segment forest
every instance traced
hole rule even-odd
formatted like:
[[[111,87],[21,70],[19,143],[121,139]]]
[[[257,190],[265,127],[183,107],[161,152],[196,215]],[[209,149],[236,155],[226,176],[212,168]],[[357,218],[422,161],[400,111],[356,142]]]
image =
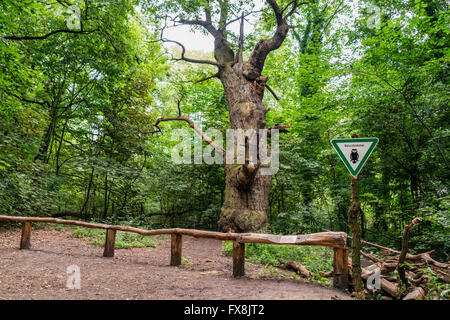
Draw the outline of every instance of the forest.
[[[332,230],[352,234],[348,218],[351,199],[351,176],[329,141],[357,136],[378,138],[379,142],[359,175],[360,204],[358,219],[362,240],[401,250],[403,229],[416,217],[421,221],[409,233],[409,246],[415,253],[433,251],[433,258],[448,262],[450,251],[450,164],[449,53],[450,13],[446,0],[318,0],[301,1],[151,0],[86,0],[24,1],[4,0],[0,2],[0,215],[72,218],[153,229],[178,227],[227,232],[263,231],[274,234],[304,234]],[[216,129],[225,136],[227,129],[279,129],[279,168],[275,174],[263,176],[259,164],[225,165],[193,160],[189,163],[173,163],[173,151],[178,142],[172,134],[181,128],[190,133],[191,148],[213,146],[215,154],[222,148],[199,134]],[[196,48],[196,37],[211,46]],[[185,30],[181,38],[171,38],[178,30]]]

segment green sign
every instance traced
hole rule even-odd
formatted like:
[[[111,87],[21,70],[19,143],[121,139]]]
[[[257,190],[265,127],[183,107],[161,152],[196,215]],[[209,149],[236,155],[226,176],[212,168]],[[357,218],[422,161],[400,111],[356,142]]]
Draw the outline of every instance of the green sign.
[[[357,176],[366,162],[368,158],[373,151],[378,142],[378,138],[353,138],[351,139],[335,139],[331,140],[331,144],[337,152],[341,159],[352,176]]]

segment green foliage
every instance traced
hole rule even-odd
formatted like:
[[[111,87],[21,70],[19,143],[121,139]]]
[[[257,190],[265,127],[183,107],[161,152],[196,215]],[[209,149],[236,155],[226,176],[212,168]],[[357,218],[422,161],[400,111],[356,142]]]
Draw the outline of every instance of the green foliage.
[[[421,273],[428,279],[427,285],[428,291],[425,297],[425,300],[450,300],[450,285],[439,280],[435,272],[429,267],[425,268],[422,268],[417,271]]]
[[[121,231],[117,231],[116,233],[115,248],[120,249],[125,249],[145,247],[156,247],[158,243],[152,240],[150,237],[141,235],[134,233]],[[73,236],[79,238],[85,238],[89,240],[93,245],[100,246],[104,246],[105,238],[105,230],[97,229],[84,228],[80,227],[75,227],[72,233]]]
[[[230,125],[227,102],[222,85],[217,78],[196,82],[217,73],[216,67],[198,64],[168,63],[171,56],[179,57],[179,50],[162,46],[157,39],[166,14],[174,13],[178,19],[203,19],[206,7],[218,26],[220,4],[228,6],[230,18],[258,9],[252,1],[89,1],[69,1],[80,8],[84,33],[59,32],[43,37],[54,31],[67,29],[67,1],[44,2],[0,0],[0,214],[46,216],[66,211],[78,218],[152,228],[179,227],[216,230],[224,195],[224,168],[219,165],[175,165],[171,160],[171,151],[176,142],[171,139],[172,129],[189,128],[185,122],[164,122],[159,133],[143,134],[154,130],[155,119],[163,116],[188,115],[205,130],[215,128],[224,132]],[[289,19],[292,31],[279,49],[269,54],[264,65],[263,76],[269,76],[268,84],[282,100],[278,101],[266,90],[263,101],[268,109],[266,124],[284,123],[292,127],[280,137],[280,170],[273,176],[269,202],[269,232],[280,234],[320,232],[325,229],[349,232],[347,218],[350,195],[349,174],[329,143],[330,139],[349,137],[353,134],[378,137],[380,142],[360,174],[361,222],[363,239],[399,249],[402,229],[417,215],[422,222],[410,232],[409,247],[416,252],[434,250],[435,259],[449,260],[449,157],[449,7],[445,0],[387,1],[360,1],[356,7],[348,1],[315,0],[301,6]],[[273,34],[276,21],[269,5],[265,3],[255,16],[254,31],[244,37],[244,59],[248,59],[255,44]],[[268,263],[275,263],[279,255],[271,249],[256,249],[249,246],[249,255],[254,250]],[[373,17],[368,5],[377,5],[381,15],[379,28],[369,26]],[[192,58],[214,60],[213,53],[197,51],[185,53]],[[315,255],[300,246],[293,256],[306,265],[305,257]],[[232,48],[237,49],[238,33],[228,30],[225,35]],[[290,0],[277,0],[282,9]]]
[[[248,243],[245,247],[245,255],[248,260],[255,263],[276,267],[280,266],[280,259],[283,259],[287,261],[295,261],[305,266],[310,271],[317,275],[312,280],[328,285],[332,284],[327,279],[320,276],[319,273],[328,272],[332,269],[333,254],[333,250],[325,247],[305,246],[286,246],[263,244],[258,244]],[[233,248],[233,241],[222,241],[222,250],[225,255],[231,256]]]

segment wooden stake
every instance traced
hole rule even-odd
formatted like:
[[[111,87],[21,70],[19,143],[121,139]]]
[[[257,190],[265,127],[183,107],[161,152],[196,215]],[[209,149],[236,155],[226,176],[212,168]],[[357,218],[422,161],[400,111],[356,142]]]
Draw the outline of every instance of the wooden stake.
[[[333,272],[333,286],[337,288],[344,289],[348,288],[348,248],[334,248]]]
[[[30,222],[25,222],[23,223],[22,224],[22,232],[21,236],[20,249],[30,249],[31,247],[30,240],[32,227],[32,223]]]
[[[114,257],[115,243],[116,230],[111,229],[107,229],[106,232],[106,238],[105,243],[103,256],[106,257]]]
[[[173,266],[177,266],[181,264],[182,252],[182,235],[180,234],[172,234],[171,237],[171,258],[170,265]]]
[[[245,243],[241,243],[236,241],[233,241],[233,276],[236,277],[240,277],[245,275]]]

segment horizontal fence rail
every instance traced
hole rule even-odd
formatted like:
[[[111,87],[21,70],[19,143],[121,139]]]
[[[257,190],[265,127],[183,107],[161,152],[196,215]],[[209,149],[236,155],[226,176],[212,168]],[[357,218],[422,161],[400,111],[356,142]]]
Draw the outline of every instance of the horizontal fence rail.
[[[133,227],[103,224],[80,221],[41,217],[31,217],[9,216],[0,215],[0,221],[22,222],[22,231],[20,245],[20,249],[31,249],[31,237],[32,223],[47,223],[79,226],[87,228],[106,229],[106,236],[103,257],[114,257],[116,231],[120,231],[131,232],[147,236],[162,235],[171,235],[171,254],[170,265],[176,266],[181,264],[182,250],[182,236],[191,236],[197,238],[208,238],[218,240],[233,240],[233,276],[237,277],[245,275],[245,243],[257,243],[281,245],[308,245],[334,247],[333,274],[334,279],[333,283],[335,287],[346,289],[348,286],[348,280],[347,276],[348,272],[348,250],[346,247],[347,234],[343,232],[335,232],[329,231],[303,235],[278,235],[254,233],[225,233],[192,229],[176,228],[147,230]]]

